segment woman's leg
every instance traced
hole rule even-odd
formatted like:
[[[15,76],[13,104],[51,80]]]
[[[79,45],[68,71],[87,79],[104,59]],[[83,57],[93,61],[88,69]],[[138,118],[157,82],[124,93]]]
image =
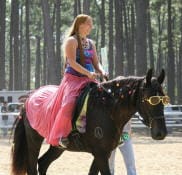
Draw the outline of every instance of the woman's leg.
[[[72,122],[71,124],[72,117],[72,113],[75,106],[75,104],[74,103],[70,103],[63,107],[61,107],[58,113],[54,122],[53,128],[52,128],[48,142],[50,144],[54,146],[58,146],[59,144],[60,139],[63,138],[67,137],[71,131],[72,127]]]

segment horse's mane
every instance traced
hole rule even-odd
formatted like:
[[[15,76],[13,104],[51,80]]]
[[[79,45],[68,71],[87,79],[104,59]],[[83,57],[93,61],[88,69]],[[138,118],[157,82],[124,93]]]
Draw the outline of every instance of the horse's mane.
[[[132,88],[136,88],[136,85],[137,87],[139,83],[144,80],[145,77],[131,76],[126,76],[128,77],[123,76],[119,76],[115,78],[106,82],[99,83],[103,86],[107,88],[112,88],[114,86],[122,87],[125,86],[130,86]]]
[[[93,102],[93,104],[98,104],[100,107],[102,104],[102,108],[107,108],[104,110],[108,110],[111,109],[114,104],[119,100],[122,99],[122,103],[123,102],[126,104],[128,104],[131,99],[135,101],[132,102],[135,103],[136,99],[135,97],[137,96],[139,88],[145,77],[130,76],[126,77],[122,76],[119,76],[111,80],[104,82],[102,82],[93,87],[90,93],[90,96]]]

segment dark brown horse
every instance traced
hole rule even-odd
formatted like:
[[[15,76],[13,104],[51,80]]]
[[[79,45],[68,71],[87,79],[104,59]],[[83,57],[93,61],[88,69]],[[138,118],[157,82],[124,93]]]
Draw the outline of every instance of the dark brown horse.
[[[99,171],[103,175],[110,175],[110,172],[108,164],[108,159],[112,151],[118,144],[123,127],[136,112],[139,112],[145,124],[150,127],[152,138],[158,140],[164,139],[167,134],[163,109],[166,102],[165,95],[163,92],[161,85],[165,76],[164,69],[158,77],[152,77],[152,70],[149,70],[145,77],[119,77],[104,83],[94,85],[90,88],[86,118],[86,132],[82,134],[74,131],[69,136],[69,140],[70,142],[67,149],[63,149],[56,147],[50,146],[43,156],[38,159],[40,149],[44,138],[38,134],[36,130],[32,129],[26,117],[26,110],[22,109],[21,113],[22,119],[19,120],[16,126],[14,134],[14,145],[12,153],[12,174],[15,175],[37,175],[45,175],[50,164],[62,154],[65,150],[72,151],[90,152],[94,157],[92,164],[90,168],[89,175],[97,175]],[[155,97],[152,102],[152,97]]]

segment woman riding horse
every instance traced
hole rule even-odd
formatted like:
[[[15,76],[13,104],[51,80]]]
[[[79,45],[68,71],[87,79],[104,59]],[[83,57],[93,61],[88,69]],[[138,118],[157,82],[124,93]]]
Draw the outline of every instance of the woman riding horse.
[[[152,71],[150,68],[145,77],[119,77],[110,81],[98,84],[95,84],[90,87],[86,115],[86,133],[76,133],[77,136],[75,140],[74,132],[68,136],[70,142],[69,143],[67,148],[60,148],[51,145],[46,153],[39,158],[38,158],[41,146],[44,139],[38,132],[31,127],[27,118],[25,108],[21,113],[22,119],[19,120],[14,133],[14,145],[12,155],[12,174],[15,175],[37,175],[45,175],[50,164],[60,156],[65,150],[74,151],[90,152],[94,157],[92,164],[89,171],[89,175],[97,175],[99,171],[103,175],[110,175],[110,172],[108,164],[108,159],[113,149],[118,145],[120,136],[124,125],[130,120],[131,116],[137,112],[141,115],[143,121],[150,129],[152,138],[158,140],[164,139],[167,133],[164,115],[164,105],[169,102],[169,97],[164,94],[161,84],[162,84],[165,76],[164,70],[158,77],[152,77]],[[37,164],[38,166],[38,172],[37,169]]]

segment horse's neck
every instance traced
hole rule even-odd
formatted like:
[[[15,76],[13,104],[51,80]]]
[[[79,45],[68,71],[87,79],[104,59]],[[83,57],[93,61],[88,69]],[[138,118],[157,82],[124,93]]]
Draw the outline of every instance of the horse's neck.
[[[118,129],[120,132],[121,133],[123,129],[123,128],[127,122],[131,119],[131,116],[125,115],[121,115],[120,119],[119,117],[118,120],[115,120],[115,125],[117,129],[118,127]]]
[[[121,86],[117,88],[124,89],[125,87],[125,91],[124,93],[119,95],[118,101],[115,107],[114,108],[113,116],[116,127],[119,129],[121,128],[121,130],[124,126],[131,118],[137,110],[137,104],[136,106],[137,99],[139,95],[139,88],[142,81],[142,79],[135,80],[135,81],[131,79],[131,80],[126,83],[126,81],[123,81],[123,85],[120,81]],[[124,84],[125,83],[127,84]]]

